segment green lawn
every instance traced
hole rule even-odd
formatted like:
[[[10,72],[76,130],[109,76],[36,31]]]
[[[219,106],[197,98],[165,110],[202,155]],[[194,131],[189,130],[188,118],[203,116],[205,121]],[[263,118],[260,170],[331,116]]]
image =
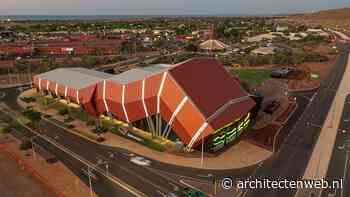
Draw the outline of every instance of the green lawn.
[[[261,84],[268,79],[271,78],[271,70],[269,69],[252,69],[238,68],[234,68],[236,69],[231,69],[231,72],[236,75],[243,81],[244,81],[249,84],[250,87],[253,87]]]

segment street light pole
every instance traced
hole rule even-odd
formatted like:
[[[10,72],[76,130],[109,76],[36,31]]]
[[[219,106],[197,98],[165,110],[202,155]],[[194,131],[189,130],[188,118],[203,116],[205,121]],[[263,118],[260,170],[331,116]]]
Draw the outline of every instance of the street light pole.
[[[93,197],[92,180],[91,179],[91,171],[89,165],[88,167],[88,175],[89,181],[90,193],[90,197]]]
[[[109,174],[109,166],[107,162],[106,164],[106,175],[108,178]]]
[[[36,154],[33,140],[34,137],[32,137],[31,140],[32,150],[34,158],[36,159]]]

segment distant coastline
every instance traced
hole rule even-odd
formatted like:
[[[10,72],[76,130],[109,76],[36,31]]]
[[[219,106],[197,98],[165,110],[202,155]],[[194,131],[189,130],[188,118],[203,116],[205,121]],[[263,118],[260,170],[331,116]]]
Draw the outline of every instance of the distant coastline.
[[[233,14],[229,15],[230,14],[226,15],[225,14],[221,15],[0,15],[0,21],[8,21],[6,20],[15,21],[61,21],[80,20],[84,21],[89,20],[89,21],[98,20],[133,20],[142,19],[157,18],[164,17],[168,18],[187,17],[254,17],[273,16],[271,15],[242,15],[238,14],[234,15]],[[282,14],[278,16],[282,16],[284,14]],[[279,15],[274,15],[277,16]]]

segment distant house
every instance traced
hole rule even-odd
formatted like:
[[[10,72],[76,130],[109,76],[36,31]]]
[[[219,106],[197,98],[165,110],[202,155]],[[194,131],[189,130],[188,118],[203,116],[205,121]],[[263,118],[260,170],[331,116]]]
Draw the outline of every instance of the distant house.
[[[308,29],[307,32],[314,35],[318,35],[324,37],[328,37],[329,35],[330,34],[321,29]]]
[[[259,55],[271,55],[275,53],[276,51],[276,47],[270,46],[268,47],[261,47],[251,51],[252,54]]]
[[[264,40],[271,40],[275,38],[277,36],[272,33],[266,33],[268,34],[263,34],[247,38],[247,42],[253,43],[254,42],[260,42]]]
[[[282,26],[278,25],[275,30],[277,31],[275,32],[283,32],[288,31],[289,27],[288,29],[288,26]]]

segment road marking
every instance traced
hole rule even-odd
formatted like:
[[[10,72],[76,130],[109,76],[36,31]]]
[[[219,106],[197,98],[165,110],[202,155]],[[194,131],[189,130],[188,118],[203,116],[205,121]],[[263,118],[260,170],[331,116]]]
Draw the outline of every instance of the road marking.
[[[345,162],[344,171],[343,177],[344,183],[343,184],[345,184],[346,180],[346,175],[348,167],[349,152],[349,150],[347,150],[346,153],[346,158]],[[341,187],[341,197],[343,197],[343,189],[344,185]]]

